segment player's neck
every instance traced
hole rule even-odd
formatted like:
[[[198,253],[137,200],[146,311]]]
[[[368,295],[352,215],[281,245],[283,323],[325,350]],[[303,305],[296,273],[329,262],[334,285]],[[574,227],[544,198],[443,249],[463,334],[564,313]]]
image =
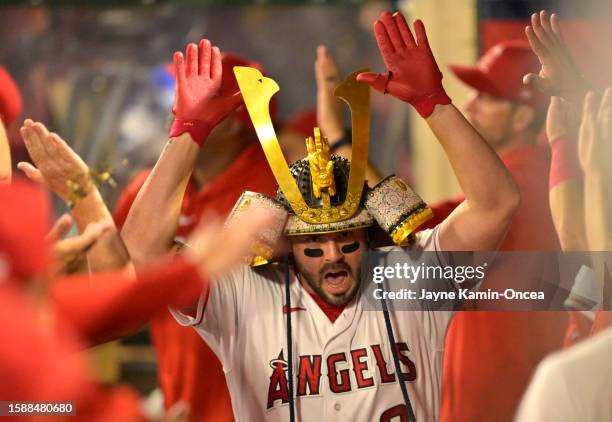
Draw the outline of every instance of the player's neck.
[[[346,304],[340,305],[333,305],[328,303],[315,292],[308,283],[303,279],[301,275],[298,275],[298,280],[302,286],[314,300],[322,311],[323,311],[333,324],[340,315],[346,306]]]
[[[340,305],[332,305],[323,300],[318,294],[309,291],[308,292],[320,308],[330,320],[333,324],[342,313],[346,306],[346,304]]]

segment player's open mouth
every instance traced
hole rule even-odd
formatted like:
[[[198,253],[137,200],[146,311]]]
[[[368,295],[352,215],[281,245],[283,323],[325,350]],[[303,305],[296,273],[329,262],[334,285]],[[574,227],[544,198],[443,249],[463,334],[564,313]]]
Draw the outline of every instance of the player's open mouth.
[[[327,285],[333,290],[344,290],[349,281],[348,272],[345,270],[341,270],[337,271],[329,271],[324,274],[324,279]]]

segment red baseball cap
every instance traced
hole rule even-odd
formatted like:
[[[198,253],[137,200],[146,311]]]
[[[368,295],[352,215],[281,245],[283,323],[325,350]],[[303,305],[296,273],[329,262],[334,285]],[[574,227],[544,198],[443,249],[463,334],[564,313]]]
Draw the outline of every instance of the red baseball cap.
[[[9,127],[19,116],[22,110],[22,98],[20,90],[14,80],[4,67],[0,66],[0,120],[4,122],[5,127]]]
[[[25,281],[33,275],[45,271],[50,263],[50,246],[44,238],[50,228],[51,214],[51,209],[47,194],[38,186],[15,178],[11,185],[0,186],[0,203],[2,207],[0,214],[0,278]]]
[[[265,72],[263,66],[257,62],[249,60],[237,54],[231,53],[222,53],[222,70],[223,74],[220,92],[221,95],[231,94],[239,91],[238,84],[234,74],[233,68],[236,66],[244,66],[256,68],[263,74]],[[251,121],[245,106],[241,105],[234,113],[234,116],[247,127],[252,127]],[[273,97],[270,102],[270,115],[273,121],[276,118],[277,104],[276,98]],[[174,66],[171,62],[165,65],[166,70],[173,76],[176,77]]]
[[[448,65],[452,72],[465,83],[479,91],[495,96],[526,104],[535,108],[539,108],[547,105],[547,98],[535,88],[522,84],[523,76],[528,73],[538,73],[540,69],[540,63],[527,42],[518,40],[500,42],[490,48],[480,59],[475,66]]]

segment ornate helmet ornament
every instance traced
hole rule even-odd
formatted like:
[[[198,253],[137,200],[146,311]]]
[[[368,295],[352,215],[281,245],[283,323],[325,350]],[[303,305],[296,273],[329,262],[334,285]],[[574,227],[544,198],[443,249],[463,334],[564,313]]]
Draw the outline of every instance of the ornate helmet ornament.
[[[368,188],[365,178],[368,161],[368,149],[370,125],[370,90],[368,86],[357,81],[356,76],[365,70],[354,71],[336,88],[334,95],[345,102],[350,107],[352,124],[352,145],[351,162],[330,152],[329,144],[318,128],[314,128],[314,136],[306,139],[308,156],[289,167],[283,155],[270,117],[269,104],[274,94],[280,90],[275,81],[262,75],[256,68],[236,66],[234,72],[247,109],[273,174],[279,185],[276,203],[284,205],[288,214],[283,218],[284,234],[290,236],[336,232],[371,226],[376,222],[398,246],[406,244],[411,233],[420,225],[434,215],[418,195],[400,179],[394,176],[389,176],[372,189]],[[244,194],[239,200],[230,216],[230,221],[238,210],[245,210],[241,203],[246,200]],[[260,206],[272,207],[271,198],[259,196]],[[268,262],[260,257],[256,263]],[[252,196],[247,199],[252,203]]]

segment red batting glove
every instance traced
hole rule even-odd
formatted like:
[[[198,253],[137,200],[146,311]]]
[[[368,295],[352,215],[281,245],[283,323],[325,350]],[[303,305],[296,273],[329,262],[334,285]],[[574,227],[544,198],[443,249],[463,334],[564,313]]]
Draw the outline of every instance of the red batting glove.
[[[374,25],[374,31],[378,46],[388,71],[383,74],[367,72],[358,75],[357,80],[368,84],[378,91],[384,94],[389,93],[393,96],[412,105],[422,117],[429,117],[437,104],[448,104],[452,101],[445,92],[441,82],[443,76],[438,67],[429,46],[424,25],[420,20],[414,21],[414,29],[416,36],[416,42],[402,14],[396,12],[393,16],[386,11]]]
[[[174,52],[174,64],[177,77],[175,95],[175,100],[172,110],[176,118],[170,130],[170,137],[174,137],[186,132],[190,133],[191,137],[198,145],[202,145],[211,130],[242,103],[242,97],[239,91],[231,95],[223,96],[218,95],[221,86],[222,74],[221,54],[218,47],[212,47],[209,40],[203,39],[199,42],[199,47],[192,43],[187,46],[185,60],[181,52]]]

